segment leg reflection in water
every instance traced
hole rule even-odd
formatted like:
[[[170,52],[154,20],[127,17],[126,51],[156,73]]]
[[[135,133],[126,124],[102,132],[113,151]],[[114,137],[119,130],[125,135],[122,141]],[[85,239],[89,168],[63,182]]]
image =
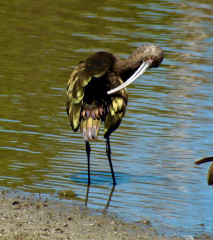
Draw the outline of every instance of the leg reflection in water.
[[[113,194],[115,187],[115,185],[113,185],[109,195],[109,197],[106,205],[105,208],[106,209],[109,207]],[[87,206],[89,195],[89,193],[90,185],[87,185],[87,189],[85,201],[85,205]]]

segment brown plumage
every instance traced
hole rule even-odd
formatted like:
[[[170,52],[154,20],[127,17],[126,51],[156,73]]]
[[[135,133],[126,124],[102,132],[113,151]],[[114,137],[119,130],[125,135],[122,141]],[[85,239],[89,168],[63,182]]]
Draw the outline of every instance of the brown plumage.
[[[76,132],[80,128],[85,141],[91,141],[97,139],[101,121],[105,122],[104,132],[106,137],[108,136],[118,127],[125,112],[128,98],[126,88],[119,91],[113,96],[107,95],[107,91],[120,85],[123,83],[119,76],[112,72],[115,59],[111,54],[104,52],[97,52],[85,61],[80,63],[74,70],[68,83],[67,98],[67,112],[69,116],[72,129]],[[112,119],[115,119],[113,123]]]
[[[213,163],[212,163],[209,168],[207,175],[207,181],[208,185],[213,185]],[[205,157],[201,159],[196,161],[195,164],[198,165],[203,164],[201,163],[211,162],[213,161],[213,157]]]
[[[104,136],[107,140],[106,148],[113,179],[113,184],[116,184],[113,170],[111,160],[110,143],[109,138],[110,134],[118,128],[125,113],[128,99],[127,91],[125,87],[114,92],[112,90],[122,85],[126,81],[132,80],[131,76],[136,72],[137,74],[132,78],[135,79],[149,68],[159,66],[163,59],[163,53],[161,48],[157,46],[148,44],[150,45],[144,45],[135,50],[131,56],[126,60],[122,61],[109,52],[97,52],[84,61],[80,62],[78,66],[74,69],[68,82],[67,93],[67,103],[66,107],[72,129],[75,133],[79,128],[86,143],[86,148],[88,160],[88,184],[90,184],[90,147],[89,142],[97,139],[101,123],[104,122]]]

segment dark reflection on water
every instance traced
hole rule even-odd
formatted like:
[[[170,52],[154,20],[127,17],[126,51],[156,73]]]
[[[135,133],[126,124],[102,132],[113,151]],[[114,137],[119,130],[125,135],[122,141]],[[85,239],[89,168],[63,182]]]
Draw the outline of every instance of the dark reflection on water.
[[[101,171],[91,171],[91,179],[92,185],[112,185],[112,179],[111,172],[109,169],[109,172]],[[87,185],[88,181],[87,171],[82,171],[72,175],[70,177],[72,181],[80,184]],[[117,172],[116,175],[116,179],[119,183],[119,184],[123,183],[127,183],[131,179],[131,175]]]
[[[44,193],[56,198],[61,190],[73,190],[81,200],[86,196],[87,163],[84,142],[80,134],[75,134],[71,131],[65,111],[65,96],[66,84],[72,70],[79,61],[86,58],[95,51],[104,50],[112,52],[123,58],[127,57],[133,49],[143,43],[157,43],[165,50],[165,58],[161,67],[148,72],[128,88],[129,96],[128,109],[120,128],[111,136],[113,165],[118,183],[111,198],[108,211],[115,212],[131,221],[139,221],[147,217],[156,226],[166,226],[167,233],[181,232],[192,235],[202,231],[212,233],[213,213],[210,206],[213,198],[212,189],[207,186],[206,179],[208,164],[201,166],[194,166],[194,161],[204,156],[212,155],[213,124],[213,98],[212,43],[212,5],[211,1],[152,1],[109,1],[93,1],[88,4],[78,1],[37,1],[13,0],[8,2],[0,3],[1,68],[0,75],[0,155],[0,180],[2,188],[18,189],[27,192]],[[100,135],[99,141],[92,143],[91,163],[92,179],[93,183],[89,191],[87,206],[93,208],[105,208],[112,186],[110,170],[105,152],[105,143]]]

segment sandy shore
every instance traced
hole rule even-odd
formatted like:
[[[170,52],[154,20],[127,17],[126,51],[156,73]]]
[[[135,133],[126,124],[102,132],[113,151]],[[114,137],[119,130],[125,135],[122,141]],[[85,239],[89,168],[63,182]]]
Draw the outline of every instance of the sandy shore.
[[[102,239],[124,239],[128,240],[132,239],[161,240],[173,240],[171,239],[179,240],[184,238],[158,236],[155,230],[150,226],[146,226],[141,223],[127,223],[120,220],[116,217],[109,216],[107,213],[103,214],[90,210],[86,207],[81,207],[69,205],[62,201],[51,201],[49,200],[43,201],[39,199],[31,198],[26,198],[15,196],[16,197],[4,193],[0,195],[0,240],[6,239],[17,240],[39,240],[48,239],[67,240]],[[192,238],[187,239],[212,239],[208,236],[202,235],[200,237]]]

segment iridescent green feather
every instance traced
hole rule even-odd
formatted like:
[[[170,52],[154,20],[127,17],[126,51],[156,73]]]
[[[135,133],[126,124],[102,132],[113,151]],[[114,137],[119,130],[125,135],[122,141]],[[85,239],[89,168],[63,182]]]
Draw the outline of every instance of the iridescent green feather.
[[[92,76],[89,75],[85,70],[85,62],[81,63],[76,67],[72,73],[68,83],[67,94],[67,104],[66,106],[70,121],[71,126],[74,131],[77,131],[79,127],[80,119],[81,108],[83,103],[82,101],[84,96],[84,86],[91,80]]]
[[[110,66],[107,61],[103,61],[102,56],[103,55],[99,55],[97,60],[97,57],[95,53],[90,59],[89,57],[86,61],[79,63],[79,64],[74,70],[72,73],[68,82],[67,91],[67,96],[66,98],[67,102],[66,106],[67,112],[69,116],[71,126],[74,131],[77,131],[79,127],[80,123],[80,117],[81,111],[83,104],[84,93],[85,89],[84,88],[90,81],[94,76],[96,77],[100,77],[106,73]]]
[[[127,103],[128,97],[126,87],[115,94],[115,96],[111,98],[112,102],[109,107],[109,110],[107,115],[106,118],[104,126],[104,137],[106,138],[114,131],[118,128],[121,122],[126,110]],[[120,83],[118,84],[122,84],[123,82],[118,76],[116,81]]]

